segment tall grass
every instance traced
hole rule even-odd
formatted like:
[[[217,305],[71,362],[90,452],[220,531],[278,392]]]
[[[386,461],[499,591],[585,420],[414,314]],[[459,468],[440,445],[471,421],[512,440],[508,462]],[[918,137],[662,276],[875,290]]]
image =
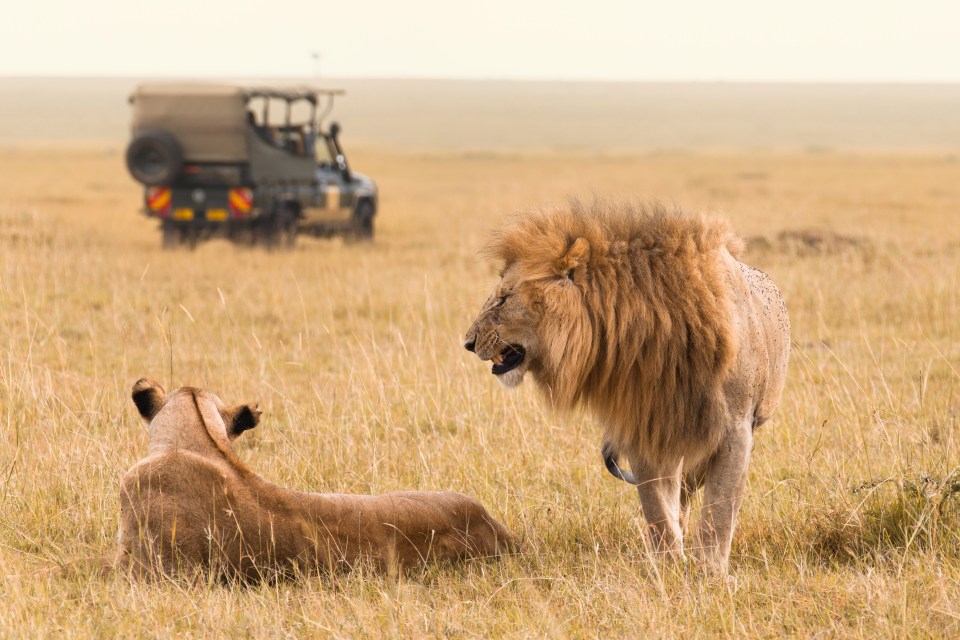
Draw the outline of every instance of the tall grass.
[[[583,153],[468,156],[361,150],[353,164],[379,179],[384,197],[376,242],[368,246],[305,239],[292,253],[265,253],[214,241],[191,252],[162,252],[154,224],[137,215],[138,190],[123,173],[117,152],[49,150],[0,151],[0,486],[0,631],[12,637],[163,636],[599,636],[956,637],[960,630],[960,329],[956,320],[960,287],[960,188],[955,161],[927,154],[666,154],[608,157]],[[563,201],[569,194],[666,198],[691,209],[724,212],[753,244],[747,259],[769,272],[784,291],[792,317],[794,342],[787,388],[776,417],[759,432],[731,560],[732,581],[718,581],[656,562],[646,543],[635,493],[606,475],[598,458],[599,429],[587,416],[548,414],[530,386],[508,393],[460,345],[461,335],[497,277],[476,255],[486,232],[510,211]],[[122,578],[60,577],[50,570],[66,561],[107,552],[116,537],[119,477],[145,452],[145,436],[129,397],[130,385],[145,374],[172,386],[209,386],[228,402],[260,401],[265,420],[236,443],[241,457],[268,479],[297,489],[374,493],[405,488],[453,489],[475,495],[522,537],[523,551],[501,562],[422,570],[390,579],[361,572],[245,588],[176,582],[137,584]],[[824,229],[858,241],[814,248],[778,240],[781,230]]]

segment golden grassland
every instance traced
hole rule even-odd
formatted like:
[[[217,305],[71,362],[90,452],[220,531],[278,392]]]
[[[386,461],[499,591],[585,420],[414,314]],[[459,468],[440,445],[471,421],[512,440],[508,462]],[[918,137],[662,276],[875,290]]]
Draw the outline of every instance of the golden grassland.
[[[377,239],[371,246],[305,239],[291,253],[270,253],[213,241],[192,252],[164,252],[154,223],[138,215],[140,190],[126,175],[117,151],[25,147],[0,150],[0,613],[0,636],[345,636],[922,637],[956,637],[960,632],[960,226],[960,164],[954,156],[931,153],[789,153],[510,154],[406,153],[366,147],[353,154],[354,167],[377,178],[383,192]],[[529,386],[508,393],[460,343],[462,333],[496,281],[495,268],[477,257],[486,233],[511,211],[560,203],[572,194],[613,198],[663,197],[690,210],[722,212],[751,243],[747,260],[770,273],[785,294],[793,322],[793,351],[786,390],[779,412],[757,435],[747,494],[734,541],[730,581],[709,580],[688,569],[662,567],[649,556],[635,493],[601,469],[598,427],[586,415],[551,416]],[[145,452],[145,435],[129,397],[130,386],[144,374],[171,386],[209,386],[229,403],[259,400],[266,414],[259,427],[236,442],[240,455],[268,479],[293,488],[336,492],[381,492],[399,489],[451,489],[475,495],[523,539],[522,552],[503,561],[424,569],[388,579],[365,571],[253,587],[175,582],[139,584],[123,578],[59,577],[52,569],[65,561],[110,551],[118,524],[118,478]],[[815,229],[812,239],[780,232]]]

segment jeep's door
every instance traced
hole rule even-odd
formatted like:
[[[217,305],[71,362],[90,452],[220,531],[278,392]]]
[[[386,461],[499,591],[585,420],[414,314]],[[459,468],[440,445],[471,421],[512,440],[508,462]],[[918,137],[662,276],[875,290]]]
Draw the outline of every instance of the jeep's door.
[[[305,221],[348,221],[352,214],[353,204],[352,189],[344,183],[343,176],[336,168],[328,166],[318,166],[316,173],[316,188],[311,206],[304,209],[303,214]]]

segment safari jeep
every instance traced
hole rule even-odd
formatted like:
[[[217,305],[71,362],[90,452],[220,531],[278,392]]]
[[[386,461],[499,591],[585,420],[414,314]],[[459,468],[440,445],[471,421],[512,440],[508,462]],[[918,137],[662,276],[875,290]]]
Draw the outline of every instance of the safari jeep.
[[[126,166],[134,178],[144,185],[145,213],[161,221],[164,248],[186,244],[192,248],[203,239],[219,235],[240,242],[259,242],[274,247],[292,247],[299,232],[322,236],[342,235],[354,239],[372,239],[378,203],[376,185],[372,180],[351,170],[339,140],[340,126],[334,122],[325,131],[322,126],[333,105],[334,96],[344,93],[336,90],[290,89],[198,84],[147,84],[139,86],[129,98],[133,108],[132,137],[126,152]]]

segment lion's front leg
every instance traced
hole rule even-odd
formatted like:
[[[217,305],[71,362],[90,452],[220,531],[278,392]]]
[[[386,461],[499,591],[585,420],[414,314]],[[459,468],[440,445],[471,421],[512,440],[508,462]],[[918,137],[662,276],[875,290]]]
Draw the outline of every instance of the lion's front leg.
[[[644,518],[648,526],[654,548],[657,552],[675,556],[679,559],[683,559],[683,533],[681,527],[681,464],[677,465],[673,470],[666,472],[655,470],[637,457],[631,460],[631,468],[638,483],[637,487]]]
[[[706,470],[704,499],[694,549],[695,554],[701,559],[706,570],[722,574],[726,573],[737,515],[743,499],[752,444],[752,430],[750,422],[743,422],[732,430],[721,443],[720,447],[708,464]]]

